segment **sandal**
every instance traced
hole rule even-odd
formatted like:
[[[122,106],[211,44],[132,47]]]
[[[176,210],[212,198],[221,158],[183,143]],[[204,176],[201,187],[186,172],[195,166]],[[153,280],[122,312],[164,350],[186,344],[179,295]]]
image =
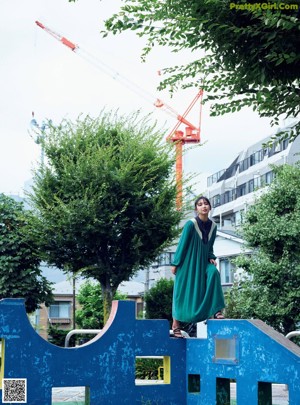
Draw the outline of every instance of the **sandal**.
[[[224,319],[225,319],[225,318],[221,311],[218,311],[218,312],[214,314],[213,319],[218,319],[216,320]]]
[[[178,327],[177,327],[173,329],[173,336],[176,338],[183,338],[183,336],[181,332],[181,329]]]

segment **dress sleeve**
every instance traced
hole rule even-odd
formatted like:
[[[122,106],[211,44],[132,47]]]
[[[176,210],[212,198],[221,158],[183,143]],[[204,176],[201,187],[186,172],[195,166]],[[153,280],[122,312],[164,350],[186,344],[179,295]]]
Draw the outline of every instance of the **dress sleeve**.
[[[185,257],[189,244],[191,240],[191,237],[194,227],[193,221],[188,220],[184,226],[176,251],[173,261],[171,263],[172,266],[176,266],[176,267],[181,265]]]
[[[216,226],[215,229],[213,231],[211,238],[209,242],[209,248],[208,259],[212,259],[216,260],[217,257],[215,256],[213,247],[214,245],[215,240],[216,236],[217,228]]]

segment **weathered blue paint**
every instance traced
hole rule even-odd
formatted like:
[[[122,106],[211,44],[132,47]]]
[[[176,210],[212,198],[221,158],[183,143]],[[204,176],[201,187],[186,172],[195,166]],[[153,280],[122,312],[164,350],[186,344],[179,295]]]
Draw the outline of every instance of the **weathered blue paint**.
[[[51,405],[52,387],[85,386],[90,387],[90,405],[109,404],[146,404],[149,399],[152,403],[165,404],[168,397],[169,404],[180,405],[186,402],[185,361],[186,356],[185,341],[169,337],[169,323],[165,320],[136,320],[135,315],[135,303],[128,301],[114,302],[114,308],[111,318],[101,336],[94,337],[93,341],[77,348],[61,348],[48,343],[37,334],[29,323],[22,300],[14,299],[0,300],[0,338],[5,338],[5,355],[4,378],[27,378],[27,401],[29,405]],[[135,356],[171,356],[172,377],[172,383],[161,386],[135,386]]]
[[[216,384],[217,378],[236,379],[237,397],[237,405],[251,404],[258,405],[258,382],[265,382],[281,384],[287,384],[289,391],[289,405],[300,405],[300,348],[261,321],[257,320],[250,321],[246,320],[223,320],[221,321],[208,321],[208,334],[207,339],[187,339],[187,374],[200,374],[201,391],[199,395],[187,394],[187,404],[195,404],[199,405],[216,404]],[[236,359],[231,361],[219,359],[215,360],[215,351],[216,339],[236,339]]]
[[[216,378],[234,378],[237,383],[237,405],[258,404],[258,381],[289,384],[290,405],[300,405],[299,385],[300,377],[300,348],[259,321],[234,320],[208,321],[208,339],[183,339],[169,338],[169,323],[165,320],[136,320],[135,315],[135,303],[128,301],[115,301],[110,319],[102,333],[86,344],[77,348],[62,348],[52,345],[45,341],[33,330],[26,315],[23,300],[13,299],[0,300],[0,338],[5,340],[4,378],[27,378],[27,404],[32,405],[51,405],[52,387],[85,386],[90,387],[90,405],[111,404],[142,404],[181,405],[188,404],[211,405],[216,404]],[[135,356],[171,356],[171,384],[140,386],[135,385]],[[215,359],[215,351],[216,339],[232,339],[236,339],[235,357],[228,359]],[[187,382],[189,374],[200,374],[200,393],[188,393]]]

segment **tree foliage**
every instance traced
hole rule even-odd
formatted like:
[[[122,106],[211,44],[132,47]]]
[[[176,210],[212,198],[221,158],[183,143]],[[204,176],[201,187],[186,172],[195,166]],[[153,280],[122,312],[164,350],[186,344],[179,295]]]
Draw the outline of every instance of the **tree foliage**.
[[[176,236],[178,232],[177,226],[182,215],[176,208],[176,184],[173,173],[174,155],[172,145],[168,145],[154,125],[150,125],[148,118],[140,118],[138,114],[122,117],[112,113],[102,113],[96,120],[90,117],[80,118],[75,122],[65,121],[56,127],[51,126],[43,141],[43,146],[47,160],[47,165],[36,172],[31,200],[37,215],[36,236],[48,262],[66,271],[81,272],[84,277],[91,277],[100,282],[104,304],[104,317],[106,321],[110,311],[112,298],[121,282],[127,280],[139,269],[149,265],[157,256]]]
[[[71,330],[60,329],[55,325],[49,325],[48,330],[48,337],[47,341],[52,344],[57,345],[55,346],[65,347],[65,340],[67,335]],[[76,337],[78,338],[77,334],[70,337],[69,343],[68,347],[74,347],[76,344]]]
[[[156,282],[156,283],[148,292],[145,296],[146,310],[146,318],[151,319],[165,319],[169,320],[171,326],[172,320],[172,301],[174,281],[171,279],[162,278]]]
[[[241,255],[236,261],[237,266],[244,268],[251,278],[238,283],[230,291],[226,315],[230,317],[245,318],[257,317],[263,320],[284,334],[296,329],[300,321],[300,248],[299,244],[300,234],[300,186],[299,182],[300,166],[285,165],[280,167],[273,167],[276,177],[267,193],[261,196],[254,205],[249,208],[242,229],[243,236],[249,247],[253,249],[253,255]]]
[[[299,115],[300,97],[299,79],[300,71],[300,34],[299,30],[300,2],[292,0],[284,2],[260,3],[243,0],[238,2],[210,0],[179,0],[175,1],[135,0],[125,0],[119,13],[115,14],[105,22],[106,31],[101,31],[105,37],[109,33],[117,34],[127,30],[135,31],[137,35],[148,39],[144,49],[143,58],[147,55],[156,44],[170,47],[175,53],[188,48],[195,57],[193,61],[182,65],[165,68],[166,79],[159,84],[161,89],[168,87],[172,92],[181,87],[195,87],[205,89],[206,101],[212,101],[211,115],[215,116],[238,111],[245,106],[251,106],[262,117],[272,117],[272,124],[278,124],[280,116],[295,118]],[[300,133],[300,124],[296,123],[291,134],[292,139]],[[277,134],[278,138],[288,137],[288,132]]]
[[[88,280],[81,286],[77,295],[78,305],[79,303],[79,309],[76,310],[76,323],[80,329],[99,329],[103,328],[104,324],[103,319],[103,302],[102,298],[101,287],[99,283],[92,282]],[[117,291],[114,296],[114,299],[117,300],[126,299],[126,295],[122,294]]]
[[[34,312],[43,301],[48,306],[52,301],[52,293],[51,284],[42,275],[40,267],[40,258],[38,246],[33,239],[28,227],[32,217],[30,212],[24,209],[23,203],[17,202],[12,198],[0,193],[0,298],[24,298],[27,313]]]

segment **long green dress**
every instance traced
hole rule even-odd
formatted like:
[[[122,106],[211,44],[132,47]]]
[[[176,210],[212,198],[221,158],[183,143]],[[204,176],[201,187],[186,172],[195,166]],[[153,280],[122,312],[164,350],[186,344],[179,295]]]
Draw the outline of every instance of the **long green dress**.
[[[173,316],[176,320],[184,322],[199,322],[207,319],[225,307],[224,298],[218,269],[208,261],[216,258],[213,251],[213,245],[215,240],[217,229],[216,225],[213,221],[208,236],[208,240],[206,244],[203,241],[202,233],[195,218],[187,221],[183,229],[178,245],[172,265],[177,267],[173,296]]]

